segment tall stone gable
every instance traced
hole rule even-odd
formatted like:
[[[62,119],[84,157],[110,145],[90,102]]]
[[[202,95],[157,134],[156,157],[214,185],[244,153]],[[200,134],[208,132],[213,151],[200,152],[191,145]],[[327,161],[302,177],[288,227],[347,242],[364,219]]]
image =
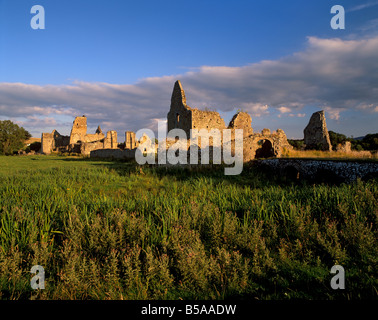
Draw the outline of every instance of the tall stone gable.
[[[243,136],[244,138],[248,137],[253,134],[253,130],[251,126],[252,119],[250,115],[248,113],[244,112],[237,112],[239,113],[235,114],[229,124],[228,128],[231,129],[243,129]]]
[[[70,136],[70,144],[74,144],[78,142],[79,141],[84,142],[85,135],[87,134],[87,118],[84,116],[80,117],[76,117],[73,123],[73,125]]]
[[[189,139],[190,131],[192,127],[192,117],[191,108],[186,105],[186,100],[185,93],[179,80],[177,80],[174,85],[174,87],[171,98],[171,103],[170,110],[167,115],[168,131],[176,128],[183,129],[186,133]]]
[[[326,124],[326,120],[325,115],[323,110],[313,113],[308,124],[304,130],[304,144],[306,145],[306,149],[320,149],[324,151],[332,151],[332,146],[330,140],[329,135]]]
[[[170,110],[167,115],[168,125],[168,131],[176,128],[183,129],[186,133],[189,140],[190,136],[190,129],[205,129],[210,130],[215,128],[221,130],[226,128],[224,121],[220,116],[218,112],[214,111],[205,111],[199,110],[195,108],[190,108],[186,103],[186,98],[185,93],[179,80],[176,82],[172,93]]]

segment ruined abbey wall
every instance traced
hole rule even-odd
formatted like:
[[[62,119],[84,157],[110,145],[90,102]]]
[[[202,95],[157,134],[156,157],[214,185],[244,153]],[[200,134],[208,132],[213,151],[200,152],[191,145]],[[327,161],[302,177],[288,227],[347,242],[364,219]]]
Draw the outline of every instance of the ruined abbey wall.
[[[189,107],[186,103],[186,97],[180,81],[176,81],[173,90],[171,100],[171,106],[167,116],[168,122],[168,131],[177,128],[183,129],[186,133],[188,138],[190,137],[190,129],[206,129],[210,131],[212,129],[218,129],[221,131],[226,128],[231,129],[231,141],[235,140],[235,129],[243,129],[243,157],[245,162],[258,158],[265,157],[280,157],[284,148],[292,149],[292,146],[288,143],[286,135],[283,130],[279,129],[271,133],[269,129],[265,129],[260,133],[254,133],[252,126],[251,127],[252,120],[251,116],[245,112],[239,112],[235,114],[227,127],[218,112],[212,111],[203,111]],[[190,141],[182,143],[182,148],[189,148]],[[217,147],[210,139],[210,147]],[[174,143],[174,140],[166,143],[168,147]],[[201,147],[200,139],[195,143]],[[223,142],[223,135],[221,139]]]
[[[71,131],[69,144],[74,144],[80,141],[84,143],[84,138],[87,133],[87,118],[84,116],[80,117],[76,117],[74,121],[73,126]]]
[[[252,126],[252,118],[247,112],[239,112],[234,115],[228,126],[225,125],[224,119],[215,111],[204,111],[189,107],[186,103],[186,97],[180,81],[176,81],[172,92],[170,109],[167,115],[168,132],[176,128],[185,130],[188,139],[190,137],[190,129],[203,129],[208,130],[210,134],[212,129],[219,129],[221,136],[219,141],[210,136],[208,147],[213,149],[216,148],[221,148],[224,141],[223,132],[224,129],[231,129],[231,149],[234,154],[235,150],[235,130],[239,129],[243,129],[243,157],[245,162],[258,158],[275,157],[280,157],[284,148],[291,149],[283,130],[279,129],[271,133],[269,129],[263,129],[261,133],[254,133]],[[135,151],[140,143],[144,143],[150,138],[145,135],[138,141],[133,131],[125,131],[125,140],[124,147],[120,148],[117,139],[117,132],[113,130],[107,132],[106,137],[99,126],[94,134],[87,134],[87,118],[83,116],[81,117],[76,117],[73,124],[70,136],[62,136],[55,130],[51,133],[42,133],[41,153],[62,152],[75,152],[96,157],[104,157],[127,158],[135,155]],[[195,141],[185,140],[180,142],[180,148],[188,150],[193,143],[197,144],[201,153],[201,147],[206,148],[206,143],[199,139]],[[174,140],[166,140],[164,148],[168,148],[177,141]],[[157,144],[153,148],[152,143],[149,152],[157,152]]]
[[[54,130],[53,129],[52,133],[42,133],[41,140],[41,153],[48,154],[52,153],[54,150],[58,150],[61,148],[63,148],[69,144],[69,140],[70,138],[71,137],[67,136],[60,135],[58,131]]]
[[[206,129],[208,130],[213,129],[217,129],[222,130],[226,128],[224,120],[220,116],[218,112],[212,111],[203,111],[196,109],[192,109],[192,125],[191,129]]]

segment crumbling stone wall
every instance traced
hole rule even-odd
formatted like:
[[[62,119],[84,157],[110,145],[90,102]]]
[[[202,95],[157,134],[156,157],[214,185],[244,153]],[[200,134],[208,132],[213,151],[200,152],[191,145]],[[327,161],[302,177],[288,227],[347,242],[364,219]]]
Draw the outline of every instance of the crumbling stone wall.
[[[249,161],[258,158],[281,157],[284,149],[288,149],[289,150],[293,148],[288,142],[286,135],[283,130],[279,129],[271,133],[269,129],[263,129],[261,133],[254,133],[248,137],[244,138],[244,147],[243,151],[244,155],[244,161]]]
[[[138,145],[135,132],[130,131],[126,131],[125,134],[125,149],[129,149],[131,150],[137,148]]]
[[[105,136],[102,131],[99,125],[95,133],[96,134],[86,134],[83,139],[83,142],[94,142],[99,141],[105,138]]]
[[[192,129],[199,129],[197,130],[206,129],[208,130],[213,129],[217,129],[222,130],[226,128],[224,120],[220,117],[219,113],[215,111],[203,111],[196,109],[192,109],[192,117],[191,115],[192,121]]]
[[[46,154],[50,154],[53,150],[53,133],[42,133],[41,140],[41,153]]]
[[[190,137],[190,129],[210,129],[214,128],[222,130],[222,129],[226,128],[224,121],[220,116],[218,112],[212,111],[204,111],[196,109],[190,108],[186,103],[186,97],[180,81],[176,81],[172,94],[170,110],[167,115],[168,127],[168,131],[177,128],[181,129],[185,131],[188,138]]]
[[[245,112],[239,112],[234,115],[227,128],[232,129],[231,134],[231,149],[233,153],[235,152],[233,140],[235,139],[235,129],[243,129],[243,158],[245,162],[261,157],[281,157],[284,148],[292,149],[292,146],[288,143],[286,135],[283,130],[279,129],[271,134],[270,129],[265,129],[260,133],[254,134],[251,124],[252,120],[250,115]],[[218,112],[212,111],[203,111],[191,108],[186,105],[186,98],[185,93],[179,80],[175,83],[172,94],[170,110],[167,115],[168,125],[168,131],[177,128],[183,129],[186,133],[188,138],[190,137],[190,129],[206,129],[210,131],[212,129],[218,129],[221,131],[226,128],[224,121],[220,116]],[[190,142],[183,142],[181,147],[185,149],[189,148]],[[210,139],[210,147],[217,147]],[[167,148],[174,143],[166,141]],[[201,149],[201,140],[196,142]]]
[[[186,100],[185,93],[181,85],[180,81],[176,81],[172,94],[171,99],[171,104],[170,109],[167,115],[167,119],[168,131],[177,128],[181,129],[185,131],[188,138],[190,135],[190,129],[192,129],[192,115],[191,108],[186,105]]]
[[[250,115],[248,113],[244,112],[237,112],[233,117],[229,124],[228,128],[231,129],[243,129],[243,136],[244,138],[248,137],[253,134],[253,130],[251,126],[252,119]]]
[[[296,179],[305,178],[311,180],[322,180],[326,181],[329,180],[335,182],[352,182],[357,180],[357,178],[366,179],[372,176],[378,176],[378,166],[373,162],[356,162],[350,161],[328,160],[296,159],[267,159],[257,161],[257,166],[267,166],[274,170],[277,174],[282,175],[290,176]]]
[[[168,131],[177,128],[183,129],[190,139],[190,129],[207,129],[210,134],[212,129],[219,129],[222,135],[224,129],[231,129],[231,149],[235,154],[235,140],[235,129],[243,129],[243,155],[244,161],[249,161],[256,158],[263,157],[280,157],[284,148],[292,149],[287,140],[284,131],[279,129],[271,134],[270,129],[265,129],[260,133],[254,133],[251,124],[252,120],[250,115],[245,112],[238,112],[232,119],[227,127],[218,112],[214,111],[204,111],[188,107],[186,103],[186,97],[180,81],[176,81],[172,92],[170,109],[167,115],[168,125]],[[70,136],[66,137],[61,136],[57,133],[48,134],[42,133],[42,152],[46,152],[56,151],[57,147],[66,148],[66,151],[79,153],[96,157],[128,157],[133,154],[140,143],[146,142],[147,136],[143,136],[140,141],[137,140],[134,132],[128,131],[125,132],[125,146],[124,150],[118,149],[117,131],[108,131],[105,137],[99,126],[95,134],[87,134],[87,120],[85,116],[75,118]],[[212,149],[221,147],[213,138],[209,138],[209,146],[205,146],[201,141],[197,141],[200,153],[202,147]],[[180,141],[181,148],[188,150],[194,142],[189,140]],[[166,140],[165,144],[165,148],[169,148],[175,141]],[[157,146],[155,143],[155,149],[151,151],[157,151]],[[224,137],[221,137],[221,144]]]
[[[73,123],[70,136],[62,136],[55,130],[51,133],[42,133],[41,146],[41,153],[48,154],[52,152],[69,152],[80,153],[84,155],[89,155],[91,151],[99,149],[114,149],[118,148],[117,133],[116,131],[108,131],[106,137],[99,126],[94,134],[87,134],[87,118],[83,116],[81,117],[76,117]]]
[[[80,147],[80,153],[83,155],[90,155],[91,151],[99,149],[104,149],[104,139],[103,139],[99,141],[86,142],[81,144]]]
[[[327,129],[325,116],[323,110],[313,113],[308,124],[304,130],[304,144],[306,145],[306,149],[319,149],[325,151],[332,151],[332,146],[330,141],[329,134]]]
[[[342,143],[339,143],[336,147],[336,151],[348,153],[352,151],[351,148],[351,143],[350,141],[346,141]]]
[[[133,150],[127,149],[123,150],[119,149],[98,149],[90,152],[90,158],[99,158],[120,159],[135,159],[135,155],[136,149],[131,149]]]
[[[50,154],[50,153],[58,151],[60,148],[64,148],[68,146],[70,137],[61,135],[58,131],[54,130],[53,129],[52,133],[42,133],[41,140],[41,150],[40,152],[44,154]]]
[[[73,126],[70,135],[70,140],[69,144],[75,144],[79,142],[79,141],[84,142],[84,138],[87,133],[87,118],[84,116],[80,117],[76,117],[73,123]]]
[[[104,141],[104,149],[115,149],[118,147],[117,136],[117,132],[113,130],[109,131],[108,131]]]

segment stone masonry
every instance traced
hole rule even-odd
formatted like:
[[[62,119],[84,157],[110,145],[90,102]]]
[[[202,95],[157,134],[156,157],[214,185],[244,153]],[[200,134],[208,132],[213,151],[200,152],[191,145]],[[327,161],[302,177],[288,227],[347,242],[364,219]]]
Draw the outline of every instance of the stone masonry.
[[[304,144],[306,145],[306,149],[319,149],[325,151],[332,151],[332,146],[330,141],[329,134],[327,129],[325,116],[323,110],[313,113],[308,124],[304,130]]]
[[[178,80],[175,84],[172,94],[171,101],[171,106],[167,116],[168,124],[168,131],[177,128],[182,129],[185,131],[188,138],[190,137],[190,129],[207,129],[209,130],[213,128],[219,129],[221,130],[226,128],[224,121],[220,116],[218,112],[212,111],[204,111],[196,109],[191,108],[186,104],[186,100],[185,93],[183,89],[180,81]]]
[[[183,129],[189,139],[191,129],[204,129],[210,132],[213,129],[219,129],[223,134],[223,129],[231,129],[231,151],[235,152],[234,145],[235,129],[243,129],[243,157],[245,162],[258,158],[280,157],[284,148],[291,149],[283,130],[279,129],[273,132],[268,129],[263,129],[261,133],[255,133],[251,125],[252,119],[248,113],[244,112],[239,112],[234,115],[228,126],[226,126],[223,118],[215,111],[204,111],[189,107],[186,103],[186,96],[180,81],[176,81],[172,92],[170,109],[167,116],[168,131],[177,128]],[[133,157],[139,144],[145,142],[148,137],[144,135],[138,142],[134,132],[130,131],[125,131],[125,140],[124,147],[118,145],[117,136],[117,132],[113,130],[107,132],[106,137],[99,126],[94,134],[87,134],[87,119],[85,116],[75,117],[70,136],[62,136],[55,130],[51,133],[42,133],[42,145],[41,152],[47,154],[53,152],[74,152],[95,157],[110,157],[126,159]],[[191,144],[190,140],[180,141],[183,148],[188,149]],[[209,148],[218,148],[217,143],[210,138]],[[176,142],[173,140],[167,140],[165,144],[167,148]],[[153,149],[148,150],[151,152],[157,152],[157,144]],[[201,141],[198,141],[199,150],[201,147]]]
[[[251,124],[252,120],[250,115],[245,112],[239,112],[235,114],[227,127],[217,111],[203,111],[189,107],[186,103],[186,99],[185,92],[179,80],[175,82],[172,94],[170,110],[167,115],[168,125],[168,131],[177,128],[183,129],[189,139],[190,135],[190,129],[208,129],[206,130],[217,129],[222,130],[227,128],[232,129],[231,133],[231,141],[235,139],[235,132],[233,129],[243,129],[243,158],[245,162],[258,158],[276,157],[280,157],[284,148],[292,149],[292,147],[288,142],[285,134],[283,130],[279,129],[271,133],[269,129],[263,129],[261,133],[254,133]],[[182,145],[189,147],[189,142]],[[167,143],[168,147],[173,143]]]
[[[87,118],[84,116],[80,117],[76,117],[74,121],[73,126],[71,131],[69,144],[75,144],[79,142],[79,141],[84,142],[84,138],[87,133]]]
[[[139,142],[136,138],[134,132],[128,131],[125,134],[125,147],[121,149],[119,148],[117,138],[117,132],[113,130],[107,131],[106,137],[99,126],[94,134],[87,134],[87,118],[84,116],[74,118],[70,136],[62,136],[55,130],[51,133],[42,133],[40,153],[47,154],[60,152],[79,153],[83,155],[89,155],[96,150],[108,150],[107,152],[97,153],[101,155],[108,155],[113,152],[110,150],[126,150],[127,152],[121,154],[126,155],[126,159],[136,152],[135,151],[139,144]],[[119,153],[117,153],[117,157],[119,157]]]
[[[54,130],[53,131],[52,133],[42,133],[41,142],[41,153],[48,154],[52,153],[54,150],[58,150],[61,148],[63,148],[69,144],[69,141],[70,137],[68,136],[64,136],[60,135],[58,131]]]

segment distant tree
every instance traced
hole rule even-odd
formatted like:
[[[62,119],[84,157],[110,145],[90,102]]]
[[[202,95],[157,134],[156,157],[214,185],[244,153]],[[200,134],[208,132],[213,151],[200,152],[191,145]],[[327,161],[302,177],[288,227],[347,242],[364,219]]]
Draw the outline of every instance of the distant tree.
[[[354,146],[352,143],[352,149],[356,150],[357,151],[363,151],[364,150],[362,146],[363,145],[356,143],[358,144],[354,144]]]
[[[350,141],[349,140],[344,134],[337,133],[332,131],[329,131],[329,134],[330,140],[333,150],[336,150],[337,145],[346,141]]]
[[[29,145],[31,146],[29,146],[31,151],[33,151],[38,152],[41,148],[41,142],[34,142]]]
[[[302,139],[298,140],[294,139],[288,139],[288,143],[294,147],[294,148],[298,150],[302,150],[304,146],[304,140]]]
[[[9,120],[0,121],[0,154],[10,155],[24,147],[24,142],[31,137],[31,134],[23,128],[18,126],[18,125]]]
[[[367,134],[362,140],[362,145],[365,150],[372,150],[370,151],[378,150],[378,133],[374,133],[376,134]]]
[[[374,133],[376,134],[368,134],[364,137],[361,139],[352,139],[354,138],[348,139],[351,141],[352,145],[352,150],[363,151],[361,150],[377,151],[378,149],[378,133]]]

